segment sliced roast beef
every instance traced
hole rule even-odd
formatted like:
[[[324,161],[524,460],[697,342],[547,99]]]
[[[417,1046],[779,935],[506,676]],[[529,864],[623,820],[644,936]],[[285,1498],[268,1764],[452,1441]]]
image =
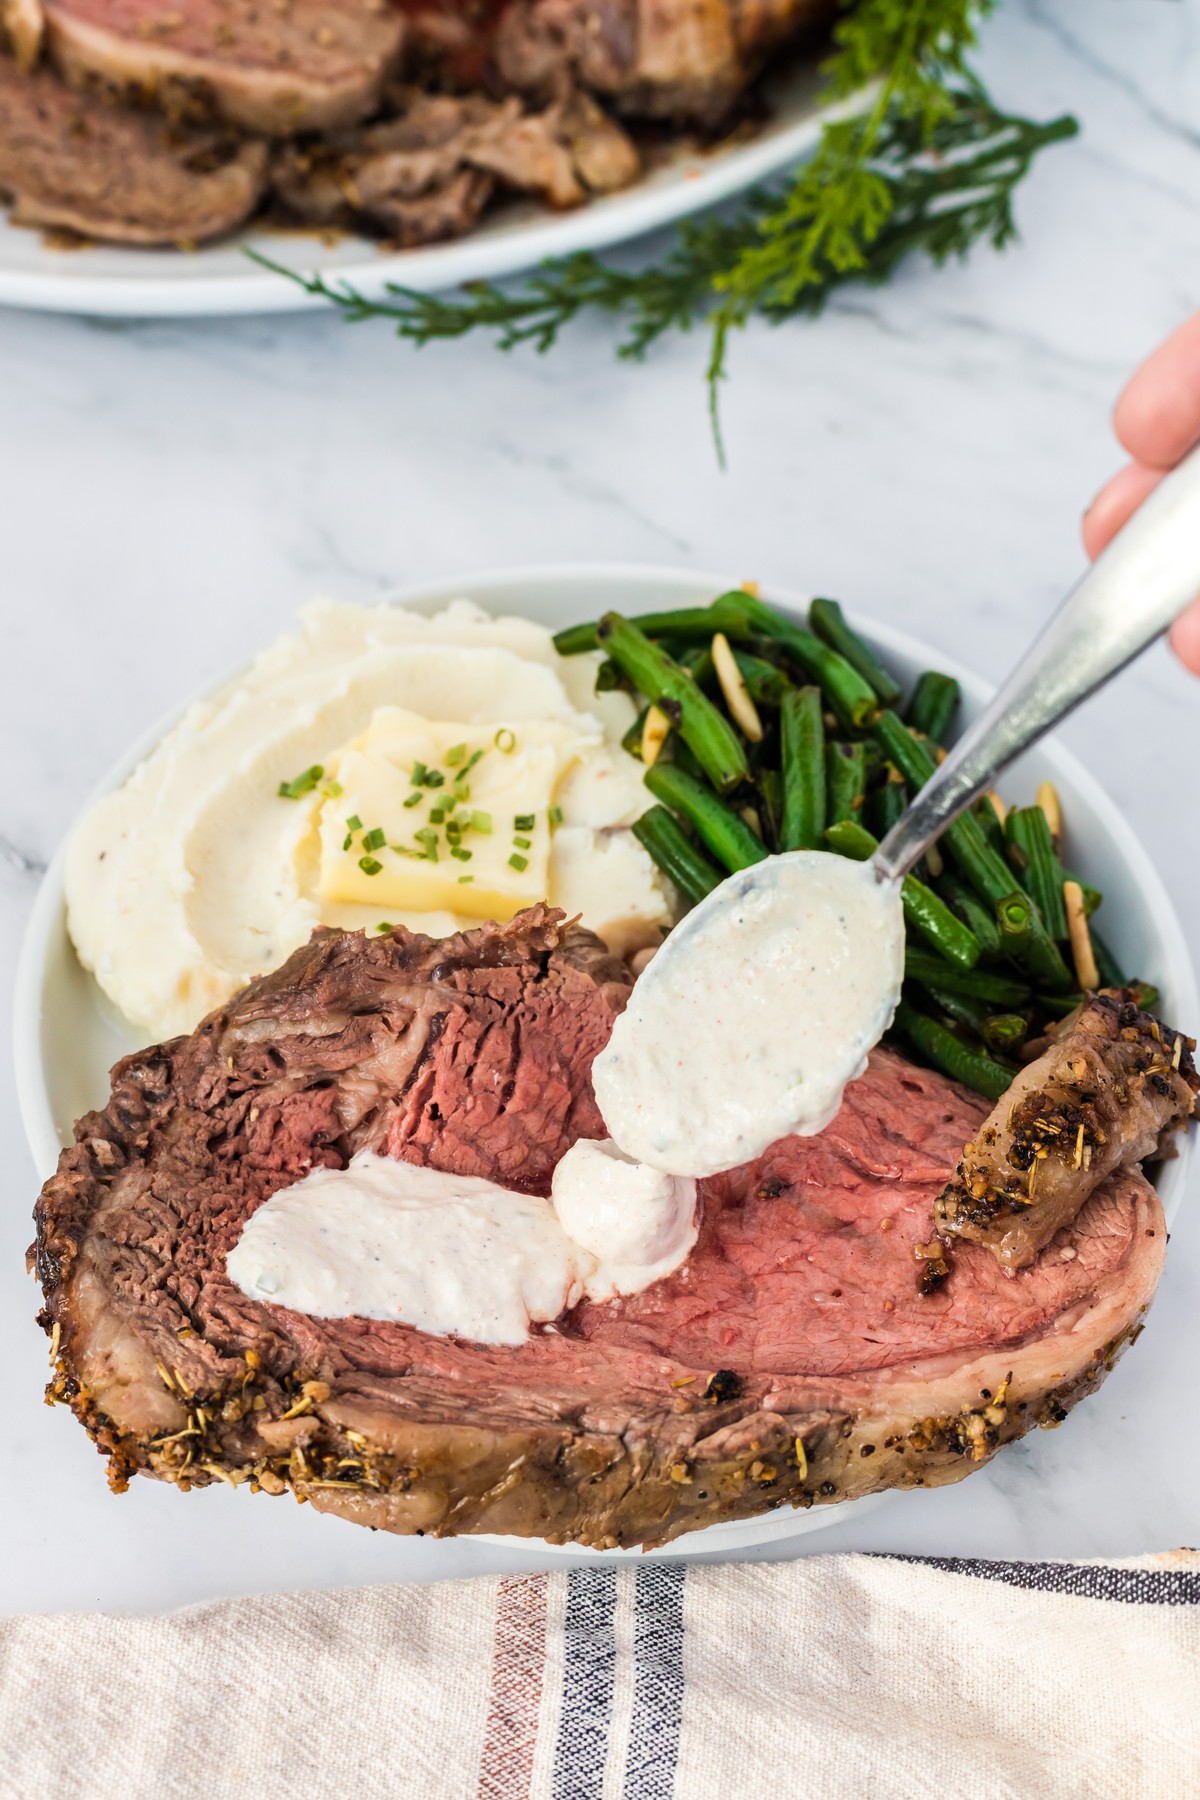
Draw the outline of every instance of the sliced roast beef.
[[[517,91],[546,99],[560,92],[564,81],[573,81],[598,94],[611,97],[623,113],[718,124],[772,51],[801,28],[826,22],[835,8],[826,0],[517,0],[502,13],[496,31],[495,60],[503,82]]]
[[[389,0],[250,0],[183,0],[166,7],[158,0],[43,0],[50,56],[72,82],[99,82],[120,94],[155,100],[175,113],[201,104],[235,125],[274,136],[348,126],[372,112],[401,51],[405,21]]]
[[[249,1299],[228,1281],[224,1259],[254,1209],[316,1164],[338,1167],[363,1148],[542,1194],[570,1142],[602,1133],[589,1068],[628,992],[628,975],[595,939],[543,907],[442,943],[411,935],[325,934],[182,1038],[118,1064],[108,1107],[83,1119],[38,1203],[36,1253],[55,1365],[50,1395],[71,1405],[108,1459],[115,1489],[140,1471],[187,1488],[219,1480],[301,1497],[352,1520],[401,1532],[504,1532],[605,1546],[661,1542],[705,1524],[880,1490],[954,1481],[1035,1424],[1055,1425],[1137,1332],[1161,1268],[1166,1236],[1156,1194],[1134,1170],[1110,1176],[1027,1270],[1010,1275],[983,1246],[963,1244],[947,1282],[923,1298],[913,1278],[933,1203],[985,1109],[963,1089],[880,1050],[823,1135],[777,1143],[757,1163],[701,1184],[702,1234],[685,1267],[640,1295],[579,1307],[517,1347],[485,1346],[365,1318],[318,1319]]]
[[[98,96],[70,91],[47,69],[24,74],[10,58],[0,56],[0,192],[10,196],[15,223],[62,228],[107,241],[140,245],[192,245],[236,229],[256,207],[264,189],[267,161],[266,147],[234,137],[224,128],[183,128],[158,116],[113,108]]]
[[[1160,1155],[1192,1114],[1199,1082],[1192,1055],[1196,1044],[1139,1009],[1128,993],[1108,991],[1095,995],[1056,1029],[1052,1046],[1023,1071],[967,1147],[935,1209],[939,1232],[987,1246],[1007,1268],[1026,1268],[1061,1227],[1075,1217],[1093,1191],[1116,1170]]]
[[[539,113],[526,113],[516,96],[498,103],[479,96],[409,94],[399,115],[349,132],[282,146],[273,161],[273,189],[288,213],[308,223],[376,228],[405,246],[460,234],[476,221],[497,185],[534,195],[557,208],[581,203],[590,191],[608,191],[634,180],[640,167],[637,152],[626,135],[589,97],[574,93]]]

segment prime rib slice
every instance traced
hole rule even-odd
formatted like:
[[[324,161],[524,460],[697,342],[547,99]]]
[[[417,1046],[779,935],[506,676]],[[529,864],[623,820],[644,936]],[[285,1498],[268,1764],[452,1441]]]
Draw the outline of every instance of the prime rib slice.
[[[234,138],[224,127],[178,127],[159,116],[113,108],[97,95],[72,92],[46,69],[23,74],[13,60],[0,55],[0,192],[11,196],[13,221],[23,225],[64,228],[95,238],[133,245],[195,244],[232,231],[250,215],[263,193],[267,166],[266,146]]]
[[[1054,1031],[1051,1046],[1016,1077],[1010,1089],[969,1143],[934,1211],[940,1233],[986,1245],[1006,1268],[1025,1268],[1113,1170],[1162,1155],[1191,1116],[1199,1083],[1193,1058],[1196,1042],[1163,1025],[1119,990],[1108,990],[1092,996]]]
[[[521,93],[550,97],[568,79],[612,100],[623,114],[718,125],[772,52],[798,31],[825,23],[835,10],[828,0],[515,0],[501,12],[495,35],[495,61],[503,84]]]
[[[622,129],[586,94],[574,93],[539,112],[529,114],[515,95],[498,102],[479,96],[410,94],[399,116],[326,138],[286,144],[276,153],[271,174],[274,193],[289,214],[311,224],[371,228],[406,246],[458,235],[472,227],[498,184],[534,196],[557,208],[583,203],[590,192],[606,192],[634,181],[640,169],[638,154]]]
[[[252,0],[174,0],[43,0],[48,54],[74,84],[99,82],[118,93],[161,102],[172,112],[199,103],[234,125],[273,136],[348,126],[372,113],[402,50],[405,20],[389,0],[286,0]]]
[[[340,1165],[361,1147],[542,1192],[569,1142],[602,1133],[589,1068],[629,990],[627,973],[595,939],[544,907],[441,943],[413,935],[323,934],[184,1038],[133,1055],[115,1068],[109,1106],[84,1118],[38,1203],[36,1255],[55,1365],[50,1396],[71,1406],[108,1458],[115,1489],[141,1471],[186,1488],[221,1480],[308,1499],[320,1509],[397,1532],[503,1532],[604,1546],[657,1543],[711,1523],[878,1490],[955,1481],[1035,1424],[1056,1425],[1138,1332],[1162,1265],[1166,1236],[1157,1196],[1136,1170],[1112,1174],[1026,1271],[1008,1275],[986,1248],[965,1243],[936,1293],[918,1293],[916,1245],[928,1234],[931,1208],[985,1109],[967,1092],[882,1050],[820,1138],[781,1140],[759,1162],[702,1184],[703,1230],[686,1266],[642,1295],[576,1309],[517,1348],[489,1347],[366,1319],[319,1320],[248,1299],[227,1280],[223,1260],[254,1208],[316,1163]]]

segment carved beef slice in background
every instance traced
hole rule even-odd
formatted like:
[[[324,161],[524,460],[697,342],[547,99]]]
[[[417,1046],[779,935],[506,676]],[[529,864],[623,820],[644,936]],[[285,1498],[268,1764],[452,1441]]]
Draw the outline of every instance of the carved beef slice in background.
[[[243,129],[274,136],[343,127],[364,118],[376,108],[386,80],[401,54],[405,28],[403,16],[390,0],[293,0],[174,0],[43,0],[47,50],[53,62],[72,84],[99,83],[116,94],[158,104],[177,114],[199,105]]]
[[[266,146],[237,138],[221,127],[180,127],[155,114],[115,108],[96,95],[73,92],[46,69],[23,74],[12,60],[0,56],[0,192],[11,198],[14,223],[66,230],[130,245],[194,244],[231,232],[251,214],[263,193],[267,164]]]

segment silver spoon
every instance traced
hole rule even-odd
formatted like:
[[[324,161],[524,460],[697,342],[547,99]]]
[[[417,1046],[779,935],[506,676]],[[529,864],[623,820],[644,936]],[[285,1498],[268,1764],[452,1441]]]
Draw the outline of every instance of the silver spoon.
[[[1068,596],[987,708],[957,743],[876,850],[872,863],[881,881],[898,880],[912,868],[942,831],[993,783],[1011,762],[1160,636],[1200,593],[1200,446],[1170,472]]]

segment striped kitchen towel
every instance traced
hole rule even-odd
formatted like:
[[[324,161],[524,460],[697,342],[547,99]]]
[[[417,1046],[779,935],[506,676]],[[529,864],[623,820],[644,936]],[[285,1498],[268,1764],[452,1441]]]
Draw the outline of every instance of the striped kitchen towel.
[[[545,1574],[224,1601],[159,1618],[27,1617],[0,1622],[0,1793],[22,1800],[274,1796],[459,1800],[730,1800],[782,1791],[815,1800],[1026,1800],[1168,1800],[1200,1794],[1200,1554],[1179,1552],[1115,1564],[1023,1564],[833,1555],[777,1564],[587,1563]]]

